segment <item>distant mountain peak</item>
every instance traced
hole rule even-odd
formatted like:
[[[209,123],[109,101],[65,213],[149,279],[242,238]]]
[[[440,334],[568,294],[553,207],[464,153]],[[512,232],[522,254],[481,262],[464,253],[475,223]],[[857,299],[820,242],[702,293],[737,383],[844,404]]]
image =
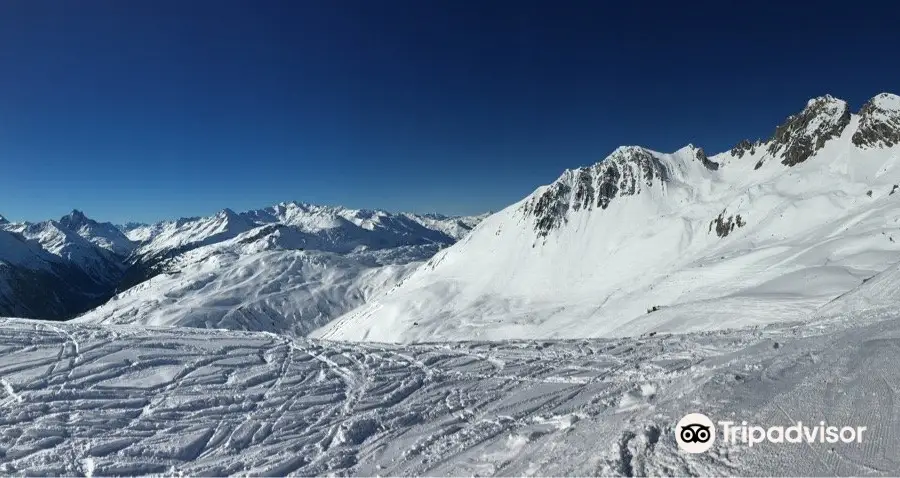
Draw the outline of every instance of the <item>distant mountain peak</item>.
[[[236,212],[229,208],[225,208],[220,211],[217,214],[218,217],[229,218],[233,217],[237,217],[238,215]]]
[[[0,215],[0,224],[7,224],[10,222],[2,215]]]
[[[70,213],[60,218],[59,221],[62,225],[71,229],[76,230],[82,226],[88,224],[96,222],[89,218],[81,211],[77,209],[73,209]]]
[[[882,93],[875,96],[862,106],[859,112],[860,119],[858,128],[851,139],[857,147],[867,148],[876,147],[889,147],[900,144],[900,96],[888,93]]]

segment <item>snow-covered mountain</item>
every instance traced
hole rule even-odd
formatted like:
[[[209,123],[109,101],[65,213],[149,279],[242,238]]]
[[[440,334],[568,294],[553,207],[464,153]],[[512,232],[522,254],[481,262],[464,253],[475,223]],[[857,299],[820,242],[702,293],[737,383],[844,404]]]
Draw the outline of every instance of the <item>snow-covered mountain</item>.
[[[76,209],[69,214],[61,218],[58,222],[67,229],[75,232],[86,240],[123,258],[129,256],[137,245],[131,240],[117,227],[110,223],[101,223],[89,218],[82,212]]]
[[[424,260],[432,256],[438,250],[434,245],[403,246],[386,250],[340,254],[307,248],[312,241],[309,235],[289,226],[278,223],[257,227],[228,240],[200,247],[178,255],[163,263],[161,273],[117,295],[105,304],[77,318],[75,322],[88,323],[138,324],[160,326],[179,326],[274,332],[297,336],[303,336],[396,284]]]
[[[229,240],[262,225],[281,225],[289,228],[294,241],[293,248],[346,254],[357,250],[385,250],[398,247],[435,245],[440,247],[452,245],[468,226],[479,221],[478,217],[451,217],[429,218],[408,214],[398,214],[381,211],[361,210],[287,202],[267,208],[239,213],[226,209],[211,217],[187,218],[132,229],[127,232],[130,239],[142,241],[133,254],[131,264],[119,289],[126,289],[153,277],[162,270],[162,264],[173,258],[197,248]]]
[[[115,280],[116,265],[105,260],[102,255],[92,255],[84,250],[84,245],[56,228],[53,224],[27,226],[5,224],[10,230],[0,227],[0,315],[53,319],[68,318],[100,303],[108,297],[109,281]],[[84,261],[85,269],[69,260],[72,256]],[[23,228],[31,237],[15,231]],[[70,248],[65,240],[71,240],[76,244]],[[46,245],[41,239],[47,240]]]
[[[95,221],[76,210],[57,221],[34,223],[0,222],[5,247],[0,249],[1,315],[59,319],[82,313],[121,291],[117,299],[89,316],[101,322],[123,322],[243,328],[303,334],[354,307],[407,274],[416,264],[456,241],[456,237],[477,222],[478,218],[415,215],[285,203],[270,208],[238,214],[228,208],[210,217],[187,218],[149,225],[130,223],[124,227]],[[256,322],[234,317],[236,313],[263,314],[268,320]],[[233,308],[222,305],[234,301]]]
[[[565,171],[558,180],[486,219],[456,245],[440,252],[393,290],[314,333],[329,339],[399,341],[618,336],[649,332],[707,330],[805,318],[830,301],[900,261],[900,125],[900,97],[880,93],[853,115],[845,101],[828,96],[810,100],[802,111],[783,122],[768,141],[742,141],[729,151],[711,156],[691,144],[669,155],[640,147],[621,147],[596,165]]]
[[[1,226],[7,231],[19,234],[26,239],[37,244],[45,251],[57,257],[61,263],[67,264],[82,270],[98,284],[114,284],[121,278],[124,267],[120,258],[110,251],[83,237],[76,230],[70,229],[62,222],[51,220],[38,223],[12,223]],[[64,220],[70,217],[66,216]]]

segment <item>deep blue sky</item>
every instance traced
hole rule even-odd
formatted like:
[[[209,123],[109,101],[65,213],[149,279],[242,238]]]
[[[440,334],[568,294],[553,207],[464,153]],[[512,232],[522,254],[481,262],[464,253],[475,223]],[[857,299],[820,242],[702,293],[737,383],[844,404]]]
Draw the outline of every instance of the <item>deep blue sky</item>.
[[[900,92],[900,30],[889,4],[774,2],[631,2],[400,0],[189,0],[9,0],[0,4],[0,213],[18,221],[57,217],[76,207],[103,221],[141,221],[209,214],[225,207],[242,210],[289,200],[395,210],[473,213],[505,206],[558,176],[563,169],[597,162],[619,144],[638,144],[669,152],[690,142],[717,153],[744,138],[767,137],[784,117],[802,108],[808,98],[831,92],[856,107],[880,91]]]

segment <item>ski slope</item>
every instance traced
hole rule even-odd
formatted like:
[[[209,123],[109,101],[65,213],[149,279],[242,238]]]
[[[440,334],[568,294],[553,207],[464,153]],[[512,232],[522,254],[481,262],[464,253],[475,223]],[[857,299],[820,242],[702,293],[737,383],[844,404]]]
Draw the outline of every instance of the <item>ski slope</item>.
[[[566,171],[558,180],[484,220],[464,239],[433,257],[399,286],[312,334],[327,339],[410,343],[439,340],[487,340],[634,336],[650,332],[690,332],[808,319],[818,308],[900,261],[900,145],[891,138],[900,118],[900,98],[888,94],[876,96],[857,114],[851,114],[845,102],[829,96],[810,100],[804,110],[786,120],[768,142],[743,142],[730,151],[709,157],[693,144],[670,154],[624,146],[596,165]]]
[[[0,318],[0,474],[100,476],[154,474],[200,476],[251,475],[616,475],[897,475],[900,471],[900,427],[896,384],[900,382],[900,314],[893,312],[739,330],[615,339],[399,345],[339,343],[258,333],[179,328],[91,325]],[[673,430],[679,418],[689,412],[702,412],[717,420],[744,420],[765,425],[792,425],[796,420],[869,427],[863,443],[756,445],[716,443],[708,453],[694,456],[677,451]]]

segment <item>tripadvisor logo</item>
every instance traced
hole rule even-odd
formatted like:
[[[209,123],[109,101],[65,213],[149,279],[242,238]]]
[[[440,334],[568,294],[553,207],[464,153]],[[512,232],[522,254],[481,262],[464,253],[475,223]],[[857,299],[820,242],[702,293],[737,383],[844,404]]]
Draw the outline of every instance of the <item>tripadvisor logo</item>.
[[[822,421],[813,426],[809,426],[800,421],[790,426],[776,426],[766,427],[750,425],[745,420],[739,424],[733,421],[718,421],[722,434],[721,439],[733,445],[744,444],[750,447],[766,442],[778,444],[783,443],[861,443],[867,427],[831,426]],[[716,440],[716,428],[711,419],[704,414],[690,413],[682,418],[676,426],[676,442],[681,450],[690,453],[702,453],[710,449]]]
[[[701,453],[705,452],[711,448],[716,438],[716,429],[711,419],[704,414],[696,413],[690,413],[682,418],[678,423],[676,427],[676,441],[680,449],[689,453]]]

